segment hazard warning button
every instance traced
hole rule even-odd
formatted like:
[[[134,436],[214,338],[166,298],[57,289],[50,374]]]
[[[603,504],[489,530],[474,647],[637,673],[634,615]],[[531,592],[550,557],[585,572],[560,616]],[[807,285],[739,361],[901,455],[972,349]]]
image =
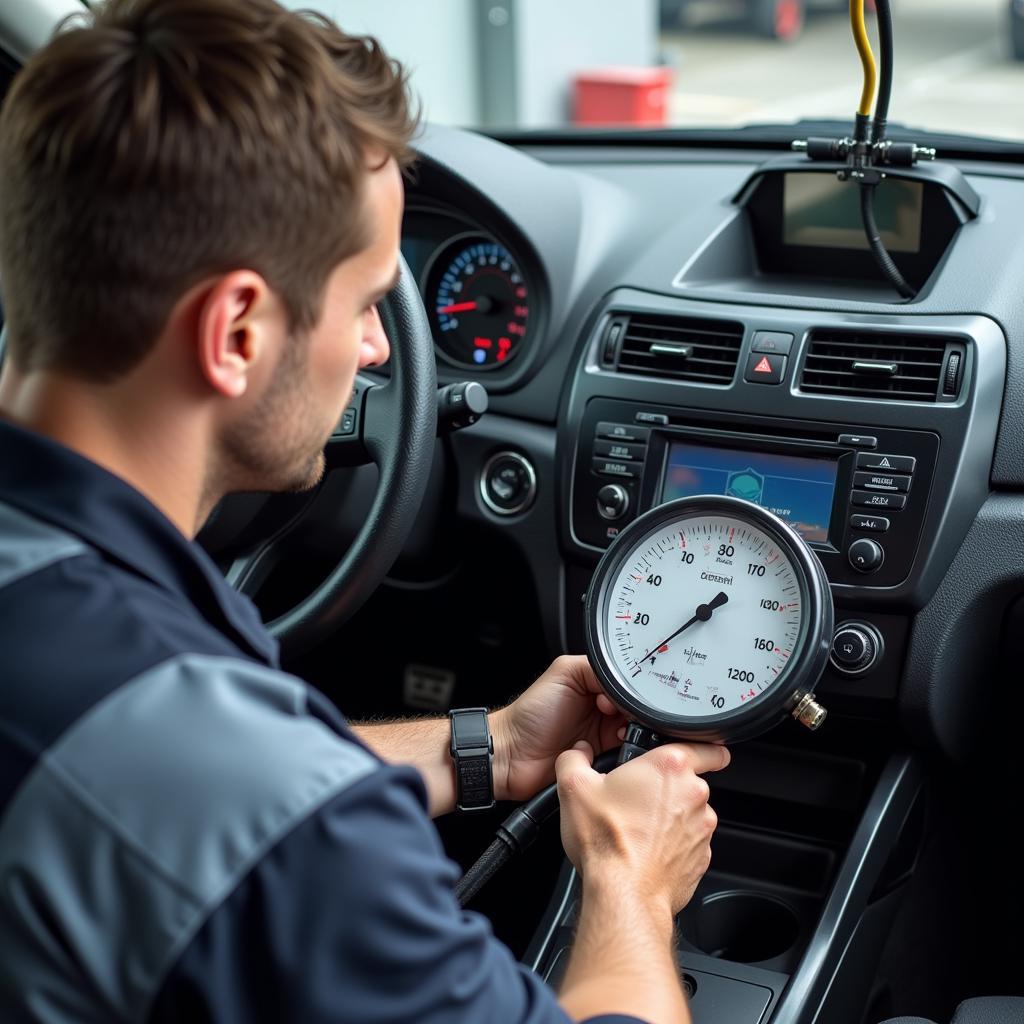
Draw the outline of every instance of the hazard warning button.
[[[766,384],[780,384],[784,379],[787,361],[787,356],[765,353],[752,352],[748,358],[744,379],[748,382]]]

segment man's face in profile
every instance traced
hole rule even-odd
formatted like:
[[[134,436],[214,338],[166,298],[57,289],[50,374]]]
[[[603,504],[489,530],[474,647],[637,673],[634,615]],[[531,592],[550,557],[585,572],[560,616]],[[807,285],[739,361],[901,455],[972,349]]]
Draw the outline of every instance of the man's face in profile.
[[[317,484],[324,472],[324,446],[348,403],[357,369],[386,362],[390,349],[374,304],[395,284],[403,204],[401,172],[393,159],[380,168],[368,171],[364,200],[371,239],[367,247],[340,263],[328,278],[321,316],[315,327],[299,336],[285,337],[287,329],[283,308],[280,327],[283,340],[277,362],[265,375],[265,380],[242,400],[244,406],[224,430],[223,449],[229,463],[228,474],[246,481],[243,489],[277,491],[305,490]]]

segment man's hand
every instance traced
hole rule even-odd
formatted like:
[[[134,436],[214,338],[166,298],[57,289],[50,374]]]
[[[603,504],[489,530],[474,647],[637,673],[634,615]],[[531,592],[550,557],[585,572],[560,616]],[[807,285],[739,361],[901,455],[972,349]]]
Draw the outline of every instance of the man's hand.
[[[496,799],[524,801],[555,780],[555,759],[583,739],[598,753],[618,744],[625,719],[603,692],[585,656],[562,656],[530,687],[511,704],[489,716],[494,744],[494,782]]]
[[[606,882],[664,904],[667,912],[673,915],[686,905],[710,861],[710,840],[718,819],[709,804],[709,786],[700,775],[727,767],[731,757],[726,747],[700,743],[670,743],[648,752],[605,775],[592,770],[593,750],[582,742],[559,758],[557,766],[563,844],[570,859],[586,881]]]

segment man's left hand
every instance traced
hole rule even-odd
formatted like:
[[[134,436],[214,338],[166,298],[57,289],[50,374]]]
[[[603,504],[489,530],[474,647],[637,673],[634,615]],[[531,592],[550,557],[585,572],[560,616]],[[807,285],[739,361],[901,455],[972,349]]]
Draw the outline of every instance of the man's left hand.
[[[559,755],[580,740],[588,740],[596,753],[617,745],[626,720],[604,693],[585,656],[562,656],[531,686],[510,705],[490,715],[490,726],[494,742],[494,784],[496,800],[525,801],[555,779],[554,762]]]

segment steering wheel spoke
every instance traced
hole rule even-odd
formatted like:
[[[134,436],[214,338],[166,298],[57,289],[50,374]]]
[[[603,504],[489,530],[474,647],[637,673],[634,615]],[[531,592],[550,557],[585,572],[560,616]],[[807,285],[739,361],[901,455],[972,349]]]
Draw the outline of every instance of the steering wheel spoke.
[[[353,386],[353,393],[349,403],[325,446],[326,465],[328,469],[366,465],[377,460],[381,453],[374,440],[379,435],[379,427],[368,426],[368,418],[379,416],[382,411],[379,393],[389,387],[362,374],[358,374]],[[378,397],[370,402],[371,393],[378,393]]]

